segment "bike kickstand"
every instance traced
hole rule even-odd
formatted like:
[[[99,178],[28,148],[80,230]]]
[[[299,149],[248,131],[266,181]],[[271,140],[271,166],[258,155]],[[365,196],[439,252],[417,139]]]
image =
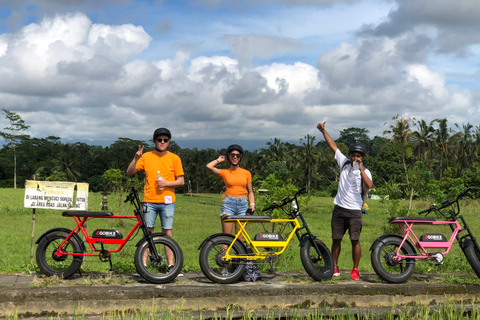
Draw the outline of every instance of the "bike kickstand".
[[[274,261],[275,263],[276,261],[275,256],[269,255],[267,255],[267,260],[270,266],[270,268],[269,272],[272,273],[276,271],[276,268],[273,268]]]

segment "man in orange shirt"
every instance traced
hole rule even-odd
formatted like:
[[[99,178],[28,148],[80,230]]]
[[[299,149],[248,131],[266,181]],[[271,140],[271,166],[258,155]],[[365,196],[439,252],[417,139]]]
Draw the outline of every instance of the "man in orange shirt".
[[[140,146],[134,158],[128,167],[126,173],[130,176],[140,171],[145,171],[145,182],[143,203],[145,207],[145,218],[146,226],[153,234],[154,230],[156,217],[160,215],[162,230],[168,237],[172,238],[172,234],[175,206],[175,188],[180,187],[184,185],[184,172],[180,158],[167,150],[171,138],[171,134],[169,130],[165,128],[157,128],[153,135],[153,140],[156,150],[143,154],[144,146]],[[173,254],[167,251],[167,258],[169,266],[173,265]],[[159,179],[158,172],[160,173],[162,179]]]

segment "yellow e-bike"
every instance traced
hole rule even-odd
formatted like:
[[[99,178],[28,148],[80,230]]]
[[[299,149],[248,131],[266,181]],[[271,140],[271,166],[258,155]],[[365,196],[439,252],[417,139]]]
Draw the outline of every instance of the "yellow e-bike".
[[[224,233],[217,233],[206,238],[199,247],[200,252],[199,259],[201,270],[208,279],[216,283],[228,284],[238,281],[244,273],[248,261],[258,261],[265,260],[270,264],[270,268],[273,272],[273,265],[284,251],[295,234],[300,242],[300,258],[307,273],[313,278],[318,281],[331,279],[334,271],[333,258],[330,251],[324,243],[312,234],[299,208],[297,197],[306,191],[305,187],[296,192],[292,198],[288,196],[283,199],[280,204],[274,203],[262,211],[278,209],[282,210],[289,217],[285,218],[272,218],[272,216],[261,216],[249,215],[224,217],[223,221],[237,224],[238,230],[235,235]],[[268,224],[291,225],[291,230],[283,237],[281,233],[269,232],[260,232],[252,236],[247,232],[247,224]],[[290,210],[286,210],[286,205],[291,203]]]

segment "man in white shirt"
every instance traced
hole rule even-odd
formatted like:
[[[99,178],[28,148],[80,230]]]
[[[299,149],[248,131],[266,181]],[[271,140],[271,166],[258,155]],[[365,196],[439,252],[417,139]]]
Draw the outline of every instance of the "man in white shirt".
[[[341,249],[341,242],[346,231],[349,230],[349,234],[352,245],[352,250],[353,268],[351,272],[351,277],[354,281],[359,279],[359,273],[358,268],[361,256],[360,235],[362,228],[362,213],[361,209],[363,204],[362,194],[372,188],[373,184],[372,177],[370,171],[362,166],[362,161],[366,153],[365,146],[358,144],[354,144],[349,147],[349,159],[341,153],[336,144],[325,129],[325,122],[317,124],[318,130],[322,133],[328,145],[335,154],[335,159],[340,168],[340,175],[338,189],[334,202],[335,206],[332,215],[331,225],[332,231],[332,253],[335,267],[334,276],[340,276],[339,270],[337,265],[338,259]]]

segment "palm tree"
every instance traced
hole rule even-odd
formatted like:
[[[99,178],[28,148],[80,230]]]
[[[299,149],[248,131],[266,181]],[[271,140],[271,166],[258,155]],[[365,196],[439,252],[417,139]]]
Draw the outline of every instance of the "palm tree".
[[[408,187],[410,185],[408,175],[407,169],[405,161],[405,149],[410,150],[408,145],[410,136],[412,135],[412,131],[410,128],[410,123],[415,123],[415,118],[405,118],[401,117],[400,118],[398,114],[391,119],[395,121],[394,125],[390,125],[390,130],[383,131],[383,135],[393,134],[391,140],[389,141],[393,143],[398,141],[401,145],[402,156],[402,160],[405,172],[407,184]]]
[[[417,155],[419,160],[424,160],[426,151],[431,146],[433,134],[435,130],[432,125],[432,121],[428,126],[424,119],[417,123],[418,131],[414,131],[412,134],[413,138],[417,143],[416,147]]]
[[[58,158],[57,159],[53,159],[55,166],[54,170],[61,173],[65,173],[67,177],[68,181],[75,181],[75,183],[80,176],[80,173],[75,169],[73,167],[75,163],[75,161],[71,158],[67,152],[63,151],[58,154]]]
[[[267,162],[276,161],[285,161],[286,155],[286,153],[285,144],[281,142],[281,140],[275,137],[272,141],[267,142],[268,148],[266,149],[261,149],[260,153],[262,157],[262,159],[267,159]]]
[[[468,160],[472,155],[474,147],[473,142],[474,144],[474,139],[473,135],[471,131],[474,126],[469,123],[463,125],[463,130],[457,132],[455,136],[456,136],[458,142],[457,146],[458,150],[457,154],[455,156],[457,160],[459,167],[459,173],[462,174],[468,166]],[[455,124],[459,129],[460,125]]]
[[[446,168],[448,168],[449,147],[450,139],[450,134],[451,130],[447,126],[447,119],[436,119],[431,122],[437,122],[439,126],[435,131],[435,144],[437,148],[441,151],[440,156],[440,169],[439,178],[442,178],[443,170],[443,157],[445,157],[446,163]]]
[[[311,184],[312,170],[318,161],[319,157],[318,153],[314,145],[315,137],[308,134],[302,139],[300,139],[301,143],[301,149],[300,153],[303,159],[304,167],[306,171],[307,183],[309,189]]]
[[[475,127],[475,132],[474,136],[475,138],[474,145],[474,154],[471,156],[478,157],[480,154],[480,125],[479,125]]]

